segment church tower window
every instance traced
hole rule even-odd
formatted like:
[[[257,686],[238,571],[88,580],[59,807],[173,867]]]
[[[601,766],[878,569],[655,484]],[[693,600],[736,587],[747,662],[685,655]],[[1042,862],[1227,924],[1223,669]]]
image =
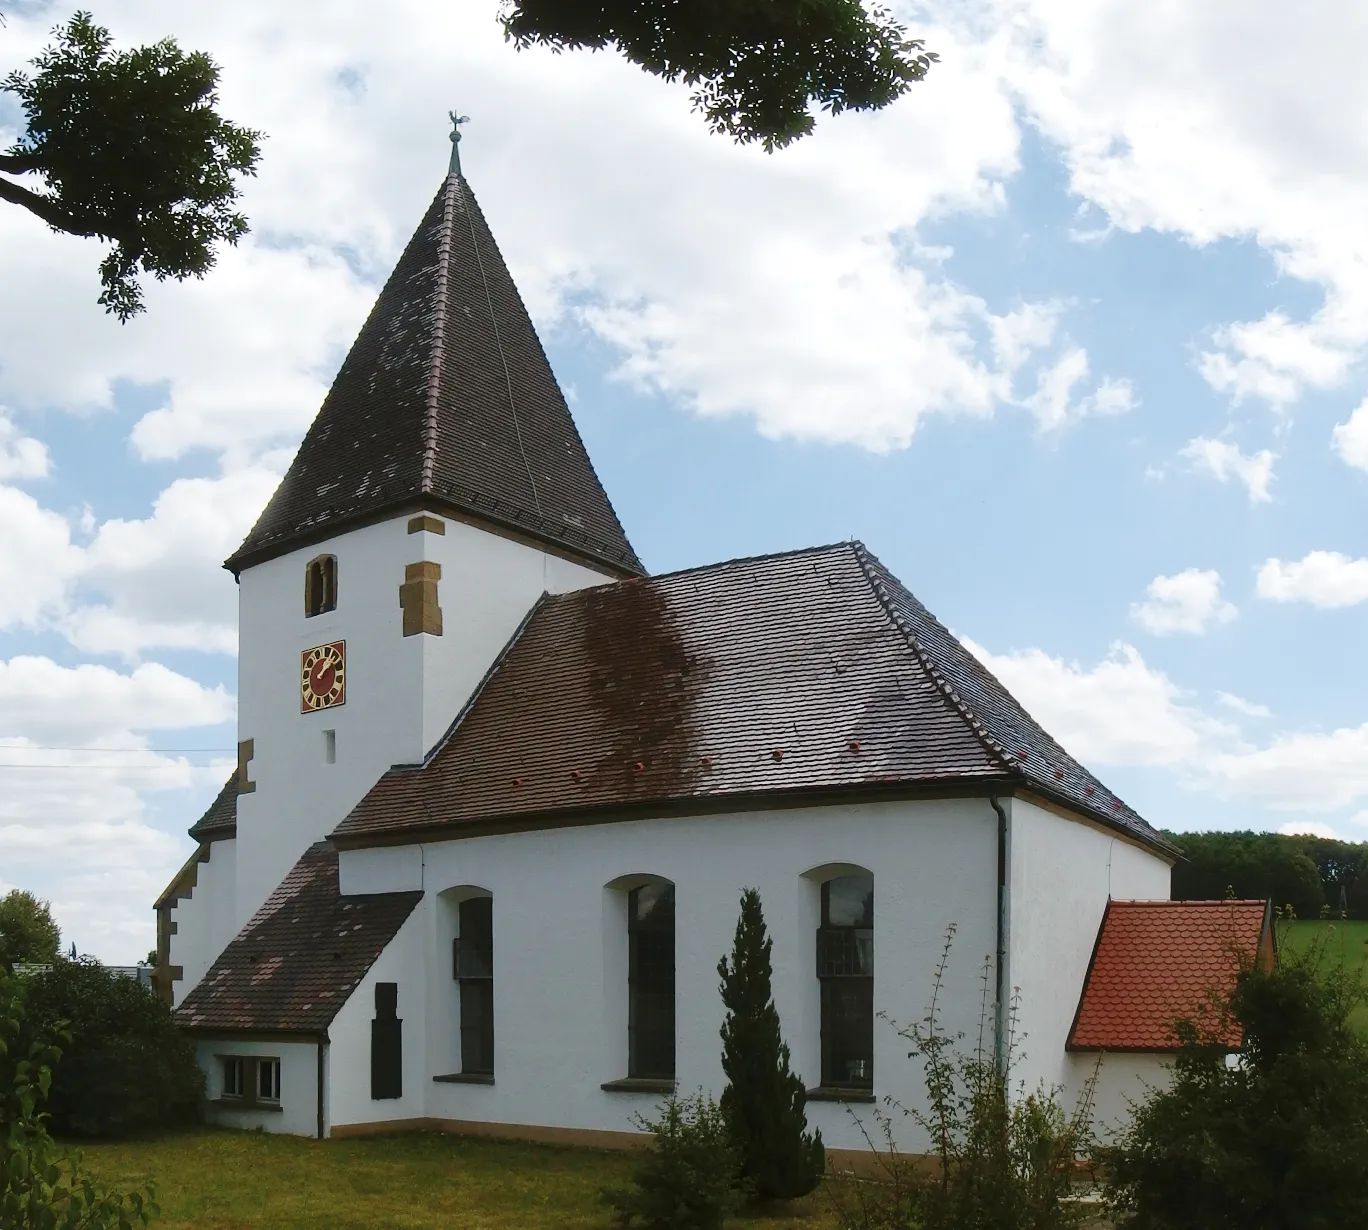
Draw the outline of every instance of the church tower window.
[[[629,961],[629,1078],[673,1079],[675,1075],[675,891],[672,883],[655,883],[631,890],[628,903]]]
[[[874,891],[872,875],[843,875],[824,882],[821,897],[821,924],[816,937],[817,974],[820,984],[821,1040],[821,1081],[827,1087],[871,1088],[873,1077]]]
[[[305,590],[305,610],[306,618],[335,610],[337,605],[337,561],[334,555],[320,555],[306,565]]]

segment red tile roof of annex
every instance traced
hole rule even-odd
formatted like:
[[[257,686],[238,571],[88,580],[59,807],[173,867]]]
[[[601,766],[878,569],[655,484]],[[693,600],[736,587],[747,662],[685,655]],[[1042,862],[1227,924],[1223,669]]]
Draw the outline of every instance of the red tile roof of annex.
[[[1105,912],[1068,1045],[1069,1050],[1141,1051],[1160,1052],[1177,1050],[1175,1022],[1188,1017],[1212,1029],[1232,1050],[1241,1044],[1238,1026],[1219,1022],[1209,1007],[1212,994],[1222,995],[1232,988],[1241,963],[1272,955],[1269,902],[1253,900],[1197,901],[1110,901]]]

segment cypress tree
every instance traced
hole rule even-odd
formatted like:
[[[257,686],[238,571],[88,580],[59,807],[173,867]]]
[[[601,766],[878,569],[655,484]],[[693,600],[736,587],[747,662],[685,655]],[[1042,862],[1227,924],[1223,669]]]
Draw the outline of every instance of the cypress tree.
[[[759,1199],[793,1199],[812,1191],[826,1168],[820,1132],[808,1133],[805,1111],[806,1096],[802,1080],[790,1070],[790,1050],[781,1037],[779,1016],[772,997],[772,941],[768,938],[758,891],[746,888],[741,897],[741,907],[730,963],[725,957],[719,962],[720,990],[727,1013],[721,1030],[723,1068],[728,1081],[719,1105],[742,1160],[742,1176]]]

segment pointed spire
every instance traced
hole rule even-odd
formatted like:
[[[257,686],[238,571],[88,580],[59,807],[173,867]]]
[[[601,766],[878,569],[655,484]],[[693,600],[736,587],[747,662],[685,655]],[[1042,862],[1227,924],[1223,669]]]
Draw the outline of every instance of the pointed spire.
[[[539,540],[614,575],[640,575],[644,572],[600,484],[524,305],[455,156],[458,127],[453,134],[453,171],[447,176],[374,305],[285,477],[248,536],[225,566],[236,572],[289,551],[410,510],[454,513]]]
[[[452,126],[450,137],[452,148],[448,174],[460,176],[462,172],[459,151],[459,143],[461,139],[460,125],[470,122],[470,116],[459,115],[455,110],[448,113]]]

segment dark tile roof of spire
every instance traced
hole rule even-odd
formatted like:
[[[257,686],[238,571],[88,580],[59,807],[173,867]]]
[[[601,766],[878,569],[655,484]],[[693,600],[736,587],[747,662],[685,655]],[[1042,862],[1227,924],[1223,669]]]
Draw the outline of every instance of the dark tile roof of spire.
[[[236,837],[237,774],[235,770],[206,811],[188,831],[190,838],[209,841]]]
[[[423,896],[418,891],[356,896],[340,895],[337,850],[327,841],[311,845],[264,904],[216,959],[215,963],[175,1011],[176,1021],[184,1027],[208,1031],[321,1032],[329,1024]]]
[[[442,742],[421,766],[397,767],[383,776],[333,834],[351,845],[428,830],[458,835],[462,827],[539,823],[625,804],[744,807],[762,798],[838,790],[957,786],[979,792],[1029,788],[1168,853],[1173,847],[1053,741],[989,672],[859,543],[751,559],[543,597]]]
[[[241,547],[226,563],[234,572],[308,542],[407,507],[445,507],[520,532],[628,575],[643,570],[596,475],[524,305],[470,188],[461,175],[448,175],[384,287],[282,482]]]

